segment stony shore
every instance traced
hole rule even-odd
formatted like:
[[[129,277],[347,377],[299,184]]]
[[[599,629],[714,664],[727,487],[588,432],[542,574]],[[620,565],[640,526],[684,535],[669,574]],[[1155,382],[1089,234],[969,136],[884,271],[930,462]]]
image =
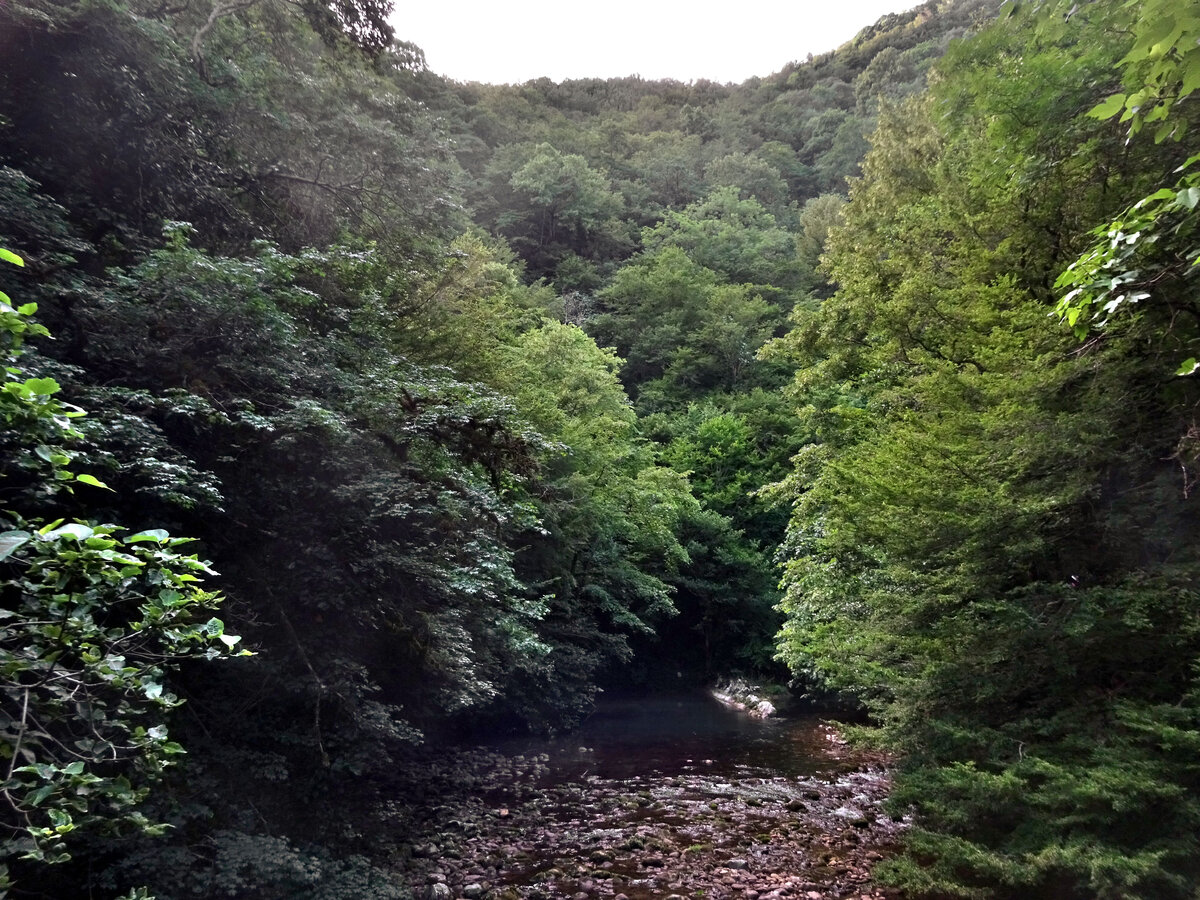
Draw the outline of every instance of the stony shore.
[[[421,836],[413,845],[408,874],[419,900],[651,900],[754,900],[895,897],[871,886],[870,868],[885,855],[902,825],[880,811],[889,786],[887,771],[877,764],[846,757],[833,730],[826,726],[831,754],[841,749],[841,757],[828,773],[806,777],[769,776],[748,767],[719,774],[708,772],[713,761],[699,759],[675,776],[649,774],[621,779],[585,774],[566,782],[556,778],[549,755],[509,756],[483,750],[462,753],[446,763],[444,784],[458,784],[421,824]]]

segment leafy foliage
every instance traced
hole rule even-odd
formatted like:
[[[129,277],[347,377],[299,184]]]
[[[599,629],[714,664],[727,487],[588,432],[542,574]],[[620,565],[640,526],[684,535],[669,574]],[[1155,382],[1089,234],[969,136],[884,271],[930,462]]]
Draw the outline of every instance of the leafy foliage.
[[[117,792],[90,810],[89,866],[58,865],[39,888],[50,897],[149,886],[164,896],[407,897],[401,844],[424,797],[411,780],[422,744],[497,727],[554,731],[586,715],[600,685],[739,669],[781,675],[769,642],[807,691],[839,690],[864,702],[905,760],[895,804],[917,818],[890,878],[926,895],[1184,897],[1195,878],[1195,517],[1188,503],[1199,467],[1191,380],[1159,377],[1195,351],[1193,182],[1177,142],[1191,118],[1191,10],[1096,0],[1068,18],[1016,19],[955,44],[996,10],[984,0],[932,3],[883,19],[837,50],[737,86],[619,79],[501,86],[451,84],[427,71],[419,48],[391,40],[384,3],[155,5],[133,0],[66,6],[26,0],[0,8],[11,50],[0,62],[0,192],[8,244],[40,248],[17,282],[59,339],[50,343],[22,310],[2,311],[11,341],[37,339],[7,383],[4,502],[27,517],[73,515],[89,522],[45,527],[13,516],[5,575],[36,601],[96,610],[119,574],[120,601],[71,625],[91,641],[157,647],[143,624],[171,614],[160,592],[202,564],[178,553],[167,532],[197,534],[223,574],[226,616],[259,652],[231,667],[181,667],[164,683],[149,657],[56,659],[129,726],[106,737],[131,758],[108,769],[57,757],[13,777],[17,804],[54,785],[19,829],[82,825],[38,817],[94,775]],[[188,714],[170,725],[189,753],[138,813],[173,826],[152,849],[121,840],[116,827],[171,752],[158,715],[186,695]],[[1048,324],[1060,277],[1076,327],[1121,296],[1105,329],[1080,346]],[[185,656],[222,638],[201,616],[167,630]],[[62,715],[43,742],[81,740],[87,717]],[[11,644],[49,649],[55,636],[46,617]],[[34,579],[71,556],[71,584]],[[146,541],[102,522],[149,521]],[[1126,145],[1127,123],[1163,136]]]
[[[1075,350],[1044,321],[1054,302],[1052,287],[1097,219],[1138,195],[1172,149],[1124,148],[1121,136],[1087,116],[1110,68],[1125,50],[1099,15],[1055,32],[1053,42],[1029,24],[991,28],[947,54],[931,96],[884,115],[863,173],[830,236],[825,263],[839,290],[818,309],[798,308],[792,332],[771,350],[799,364],[793,394],[818,441],[798,454],[795,473],[773,490],[795,504],[787,540],[782,655],[797,673],[854,694],[877,716],[881,737],[906,755],[893,802],[916,817],[904,856],[884,867],[885,876],[921,897],[1186,897],[1195,883],[1196,783],[1186,747],[1194,741],[1195,601],[1194,511],[1188,504],[1191,389],[1159,378],[1155,369],[1190,336],[1190,324],[1168,322],[1188,301],[1169,262],[1159,283],[1171,301],[1111,325],[1104,338]]]
[[[130,825],[151,834],[163,832],[137,807],[182,747],[169,739],[164,714],[181,702],[164,684],[168,671],[189,657],[213,658],[229,654],[239,642],[217,618],[204,618],[220,602],[217,594],[198,588],[199,574],[214,574],[205,563],[176,549],[189,541],[157,528],[122,538],[116,526],[57,521],[37,527],[8,510],[0,516],[0,563],[3,567],[0,613],[0,705],[3,815],[0,845],[0,890],[10,886],[8,865],[16,858],[55,864],[71,859],[66,838],[78,829],[106,832]],[[24,496],[42,497],[70,489],[73,483],[106,488],[96,477],[66,469],[71,460],[60,445],[80,436],[69,421],[83,413],[58,401],[59,384],[48,378],[25,378],[17,364],[25,338],[48,335],[45,328],[29,320],[35,304],[14,308],[6,294],[0,303],[0,324],[6,337],[4,390],[0,394],[6,480],[11,503],[19,485]],[[23,259],[5,249],[0,258],[23,267]]]

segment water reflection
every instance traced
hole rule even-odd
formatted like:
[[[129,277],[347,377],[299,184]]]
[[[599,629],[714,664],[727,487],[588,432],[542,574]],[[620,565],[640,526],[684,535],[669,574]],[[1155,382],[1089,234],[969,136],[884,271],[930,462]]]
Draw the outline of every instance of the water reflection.
[[[691,774],[770,777],[781,775],[808,775],[837,770],[838,760],[831,757],[827,732],[815,716],[784,716],[763,720],[726,708],[704,693],[629,699],[602,699],[591,717],[575,733],[551,739],[509,741],[497,748],[508,754],[547,755],[552,780],[574,780],[590,776],[618,779],[654,774],[668,776]]]

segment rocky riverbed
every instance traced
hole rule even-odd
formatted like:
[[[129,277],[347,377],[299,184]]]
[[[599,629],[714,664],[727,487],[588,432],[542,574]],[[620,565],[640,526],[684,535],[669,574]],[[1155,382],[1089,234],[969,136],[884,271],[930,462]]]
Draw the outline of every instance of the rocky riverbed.
[[[588,766],[589,747],[575,747],[565,763],[549,752],[512,755],[483,749],[462,753],[446,765],[463,791],[451,792],[421,825],[422,836],[412,846],[409,874],[420,900],[651,900],[724,900],[812,900],[895,896],[871,886],[870,873],[904,825],[881,812],[889,783],[885,768],[847,753],[829,726],[812,726],[824,744],[827,758],[811,774],[784,774],[772,768],[696,757],[680,760],[669,772],[658,766],[643,772],[606,773],[604,765]]]

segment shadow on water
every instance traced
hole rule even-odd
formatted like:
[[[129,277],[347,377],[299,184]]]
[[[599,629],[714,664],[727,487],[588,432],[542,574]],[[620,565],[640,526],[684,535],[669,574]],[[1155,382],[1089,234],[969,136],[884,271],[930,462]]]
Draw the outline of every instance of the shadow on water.
[[[576,732],[550,739],[512,739],[493,746],[507,754],[547,754],[550,780],[573,781],[589,775],[609,779],[621,779],[650,775],[671,776],[692,774],[717,775],[802,776],[837,772],[842,766],[836,746],[831,745],[829,731],[814,714],[783,716],[763,720],[725,707],[704,692],[639,698],[602,698],[592,716]]]

